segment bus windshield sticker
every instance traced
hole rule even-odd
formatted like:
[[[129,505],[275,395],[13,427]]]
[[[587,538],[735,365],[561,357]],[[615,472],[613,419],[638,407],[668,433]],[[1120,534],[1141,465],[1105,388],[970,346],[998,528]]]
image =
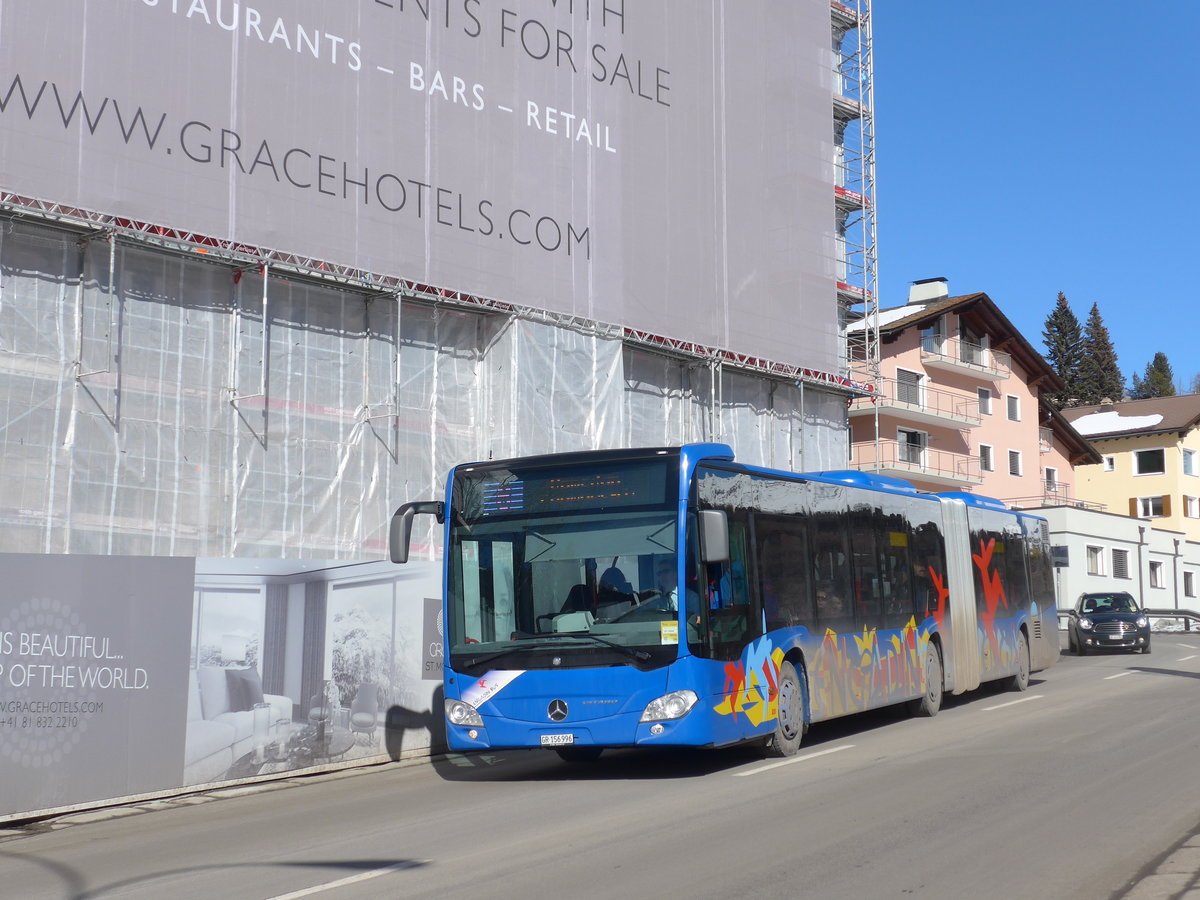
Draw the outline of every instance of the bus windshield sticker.
[[[462,700],[477,708],[498,693],[509,684],[524,673],[524,670],[494,670],[488,672],[468,687],[464,689],[461,695]]]
[[[660,642],[664,645],[672,645],[678,643],[679,638],[678,621],[660,621]]]

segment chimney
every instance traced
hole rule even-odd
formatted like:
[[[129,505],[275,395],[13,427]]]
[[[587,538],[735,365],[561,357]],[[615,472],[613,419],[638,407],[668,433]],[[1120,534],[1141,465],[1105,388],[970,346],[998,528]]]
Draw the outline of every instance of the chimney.
[[[910,286],[908,300],[909,304],[925,303],[940,300],[949,296],[948,281],[944,276],[914,281]]]

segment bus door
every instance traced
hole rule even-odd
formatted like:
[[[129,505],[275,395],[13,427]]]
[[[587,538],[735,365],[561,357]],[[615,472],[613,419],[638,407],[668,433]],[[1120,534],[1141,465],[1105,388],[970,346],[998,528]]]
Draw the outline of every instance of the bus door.
[[[726,562],[701,566],[693,546],[696,539],[689,537],[689,572],[697,571],[697,590],[698,610],[688,612],[688,644],[694,654],[717,660],[730,661],[738,659],[746,645],[762,635],[762,607],[755,601],[748,576],[750,561],[750,535],[747,515],[743,512],[727,511],[730,559]]]

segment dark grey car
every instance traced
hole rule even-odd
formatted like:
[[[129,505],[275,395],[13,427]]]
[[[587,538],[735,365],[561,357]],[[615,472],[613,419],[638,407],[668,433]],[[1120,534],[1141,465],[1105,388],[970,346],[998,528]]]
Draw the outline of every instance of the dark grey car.
[[[1068,627],[1068,642],[1071,652],[1083,655],[1096,649],[1126,649],[1151,653],[1149,620],[1132,595],[1126,592],[1097,592],[1082,594],[1070,615]]]

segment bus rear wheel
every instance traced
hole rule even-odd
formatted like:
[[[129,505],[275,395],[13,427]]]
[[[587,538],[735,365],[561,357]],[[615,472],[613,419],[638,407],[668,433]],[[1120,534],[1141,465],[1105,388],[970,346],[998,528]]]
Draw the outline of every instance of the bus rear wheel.
[[[942,702],[944,685],[943,667],[937,645],[930,640],[925,653],[924,678],[924,692],[921,697],[908,701],[907,707],[910,714],[914,716],[932,717],[938,714]]]
[[[1025,632],[1021,631],[1019,635],[1017,651],[1017,658],[1018,670],[1009,680],[1008,685],[1010,689],[1019,692],[1024,691],[1028,688],[1030,677],[1030,658],[1028,642]]]
[[[766,752],[767,756],[784,757],[792,756],[797,753],[802,742],[805,726],[805,695],[804,686],[792,663],[786,660],[781,663],[778,679],[777,700],[777,722],[775,732],[767,739]]]

